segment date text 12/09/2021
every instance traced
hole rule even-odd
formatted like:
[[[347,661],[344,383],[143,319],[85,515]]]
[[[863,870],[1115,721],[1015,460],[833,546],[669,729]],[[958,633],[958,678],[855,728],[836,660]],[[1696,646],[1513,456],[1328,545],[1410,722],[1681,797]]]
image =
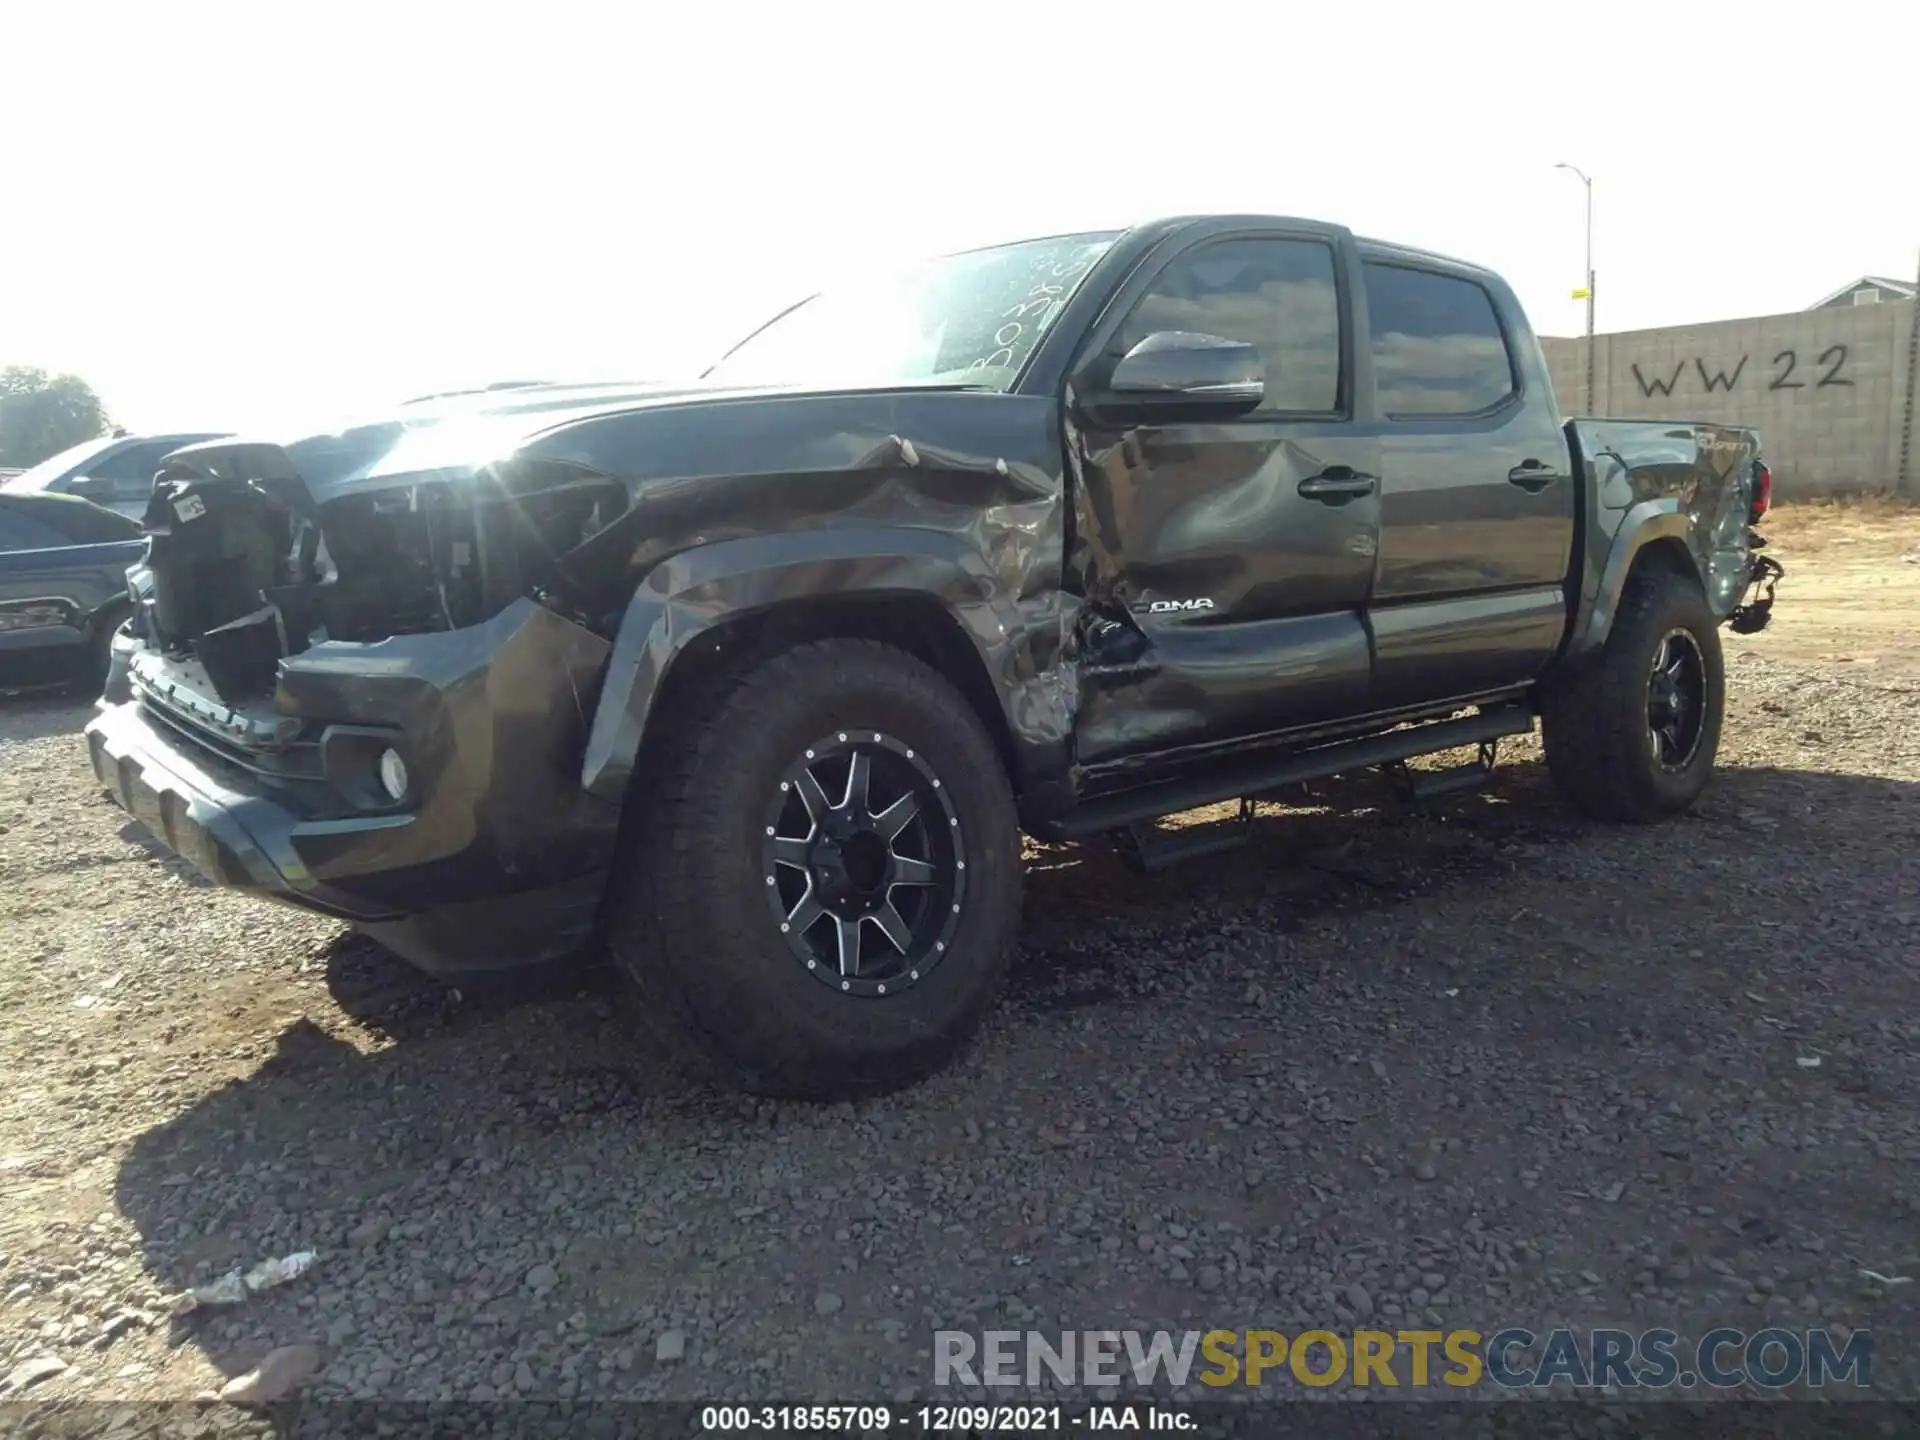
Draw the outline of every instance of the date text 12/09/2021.
[[[1039,1433],[1121,1430],[1181,1432],[1197,1429],[1198,1417],[1175,1407],[1122,1403],[1084,1406],[992,1405],[931,1405],[909,1408],[822,1405],[706,1406],[700,1412],[700,1429],[710,1432],[832,1432],[859,1434],[910,1433],[926,1434]]]

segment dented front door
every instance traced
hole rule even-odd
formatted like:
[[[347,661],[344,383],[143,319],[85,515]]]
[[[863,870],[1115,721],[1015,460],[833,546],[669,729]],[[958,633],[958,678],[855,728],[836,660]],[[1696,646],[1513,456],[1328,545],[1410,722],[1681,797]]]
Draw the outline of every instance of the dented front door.
[[[1232,745],[1257,735],[1311,725],[1368,709],[1370,648],[1365,621],[1380,526],[1378,441],[1353,433],[1351,325],[1344,285],[1345,239],[1337,230],[1206,234],[1130,282],[1093,340],[1079,372],[1086,386],[1148,333],[1197,332],[1256,345],[1266,365],[1266,395],[1258,410],[1236,419],[1195,424],[1103,425],[1084,407],[1074,407],[1079,578],[1086,592],[1077,754],[1086,766],[1152,760],[1169,752]]]

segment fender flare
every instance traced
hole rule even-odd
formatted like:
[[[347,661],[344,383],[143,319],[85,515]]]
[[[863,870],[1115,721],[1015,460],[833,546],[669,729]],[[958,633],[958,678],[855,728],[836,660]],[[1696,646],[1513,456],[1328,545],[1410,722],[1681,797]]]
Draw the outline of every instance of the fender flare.
[[[1693,518],[1682,508],[1679,497],[1668,496],[1639,502],[1627,511],[1611,543],[1594,592],[1570,651],[1579,656],[1602,648],[1611,632],[1630,571],[1642,550],[1651,543],[1668,539],[1679,539],[1689,558],[1691,572],[1704,584],[1699,559],[1688,539],[1695,529]]]
[[[925,529],[887,527],[780,534],[717,542],[676,553],[651,570],[636,589],[621,619],[586,740],[581,777],[583,790],[618,804],[633,777],[649,716],[672,662],[690,644],[717,625],[813,597],[932,595],[961,625],[994,686],[1004,714],[1008,708],[1003,664],[1021,631],[1020,616],[1006,599],[1010,591],[981,556],[956,537]]]

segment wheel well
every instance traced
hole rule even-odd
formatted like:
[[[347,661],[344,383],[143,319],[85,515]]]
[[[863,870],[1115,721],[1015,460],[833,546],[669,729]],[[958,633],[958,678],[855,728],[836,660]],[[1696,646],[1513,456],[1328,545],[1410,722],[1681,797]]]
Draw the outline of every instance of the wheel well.
[[[1650,540],[1636,552],[1629,570],[1629,577],[1642,571],[1663,570],[1698,584],[1700,580],[1698,568],[1692,553],[1680,538],[1669,535]]]
[[[958,688],[993,741],[1010,779],[1017,780],[1012,737],[996,692],[980,656],[954,616],[933,596],[904,592],[804,599],[723,621],[700,634],[670,661],[649,711],[641,746],[654,738],[665,717],[700,712],[701,695],[743,667],[799,644],[826,639],[861,639],[881,642],[915,656]]]
[[[89,642],[98,639],[104,632],[109,638],[132,613],[132,603],[126,597],[116,597],[102,605],[88,618],[86,634]]]

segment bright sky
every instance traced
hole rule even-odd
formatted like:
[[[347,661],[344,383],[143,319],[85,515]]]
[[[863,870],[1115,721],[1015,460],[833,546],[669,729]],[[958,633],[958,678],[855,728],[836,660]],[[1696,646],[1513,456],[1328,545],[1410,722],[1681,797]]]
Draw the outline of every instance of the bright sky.
[[[1593,175],[1600,329],[1625,329],[1800,309],[1864,272],[1912,276],[1920,249],[1920,153],[1913,99],[1920,5],[1792,0],[1779,4],[1355,4],[950,3],[452,4],[423,0],[302,5],[0,0],[0,103],[7,113],[0,243],[0,361],[80,372],[129,427],[302,429],[419,392],[502,379],[654,378],[686,373],[819,281],[893,257],[1199,210],[1307,215],[1489,264],[1509,276],[1544,334],[1579,333],[1583,192],[1562,159]]]

